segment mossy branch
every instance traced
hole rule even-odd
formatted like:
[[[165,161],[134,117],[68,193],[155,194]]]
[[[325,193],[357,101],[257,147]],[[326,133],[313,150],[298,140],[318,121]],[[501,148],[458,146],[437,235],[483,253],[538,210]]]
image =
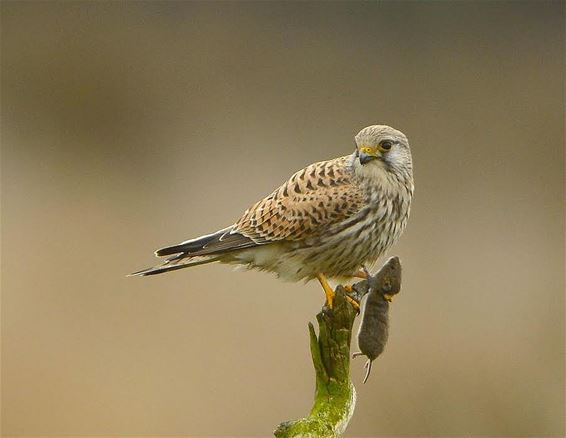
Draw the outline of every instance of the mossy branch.
[[[336,291],[333,309],[324,307],[317,317],[319,328],[319,334],[317,338],[313,324],[309,322],[310,346],[311,354],[316,375],[315,402],[308,417],[280,424],[275,432],[275,437],[296,437],[300,436],[329,437],[339,436],[345,429],[354,410],[355,400],[355,389],[349,378],[349,364],[351,332],[356,312],[346,299],[346,293],[340,285]]]
[[[280,438],[303,437],[339,437],[345,430],[353,414],[356,401],[356,392],[350,378],[350,347],[353,323],[358,313],[347,300],[347,295],[359,301],[369,291],[370,283],[373,288],[381,288],[383,282],[391,280],[381,275],[385,267],[390,264],[391,260],[376,275],[355,284],[351,293],[347,294],[343,286],[338,286],[335,292],[334,303],[332,310],[325,306],[316,316],[319,328],[318,337],[312,322],[308,324],[311,354],[316,377],[314,404],[308,416],[300,419],[281,423],[274,432],[275,437]],[[394,263],[399,263],[396,257]]]

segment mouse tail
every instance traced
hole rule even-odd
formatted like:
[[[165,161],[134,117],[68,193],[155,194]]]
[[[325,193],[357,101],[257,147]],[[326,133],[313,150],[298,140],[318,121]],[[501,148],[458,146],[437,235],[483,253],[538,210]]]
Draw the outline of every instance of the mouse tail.
[[[372,361],[369,359],[368,359],[365,365],[366,371],[366,373],[364,377],[363,381],[364,385],[367,381],[371,372],[372,366]]]

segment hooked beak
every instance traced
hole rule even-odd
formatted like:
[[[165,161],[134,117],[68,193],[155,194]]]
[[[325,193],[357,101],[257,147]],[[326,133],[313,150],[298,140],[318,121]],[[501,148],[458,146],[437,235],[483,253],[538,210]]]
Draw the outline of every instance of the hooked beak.
[[[359,155],[359,160],[362,165],[365,164],[370,161],[377,158],[377,156],[370,155],[363,152],[360,152]]]
[[[370,147],[362,147],[358,152],[358,156],[359,160],[362,165],[372,160],[379,158],[379,152],[374,149]]]

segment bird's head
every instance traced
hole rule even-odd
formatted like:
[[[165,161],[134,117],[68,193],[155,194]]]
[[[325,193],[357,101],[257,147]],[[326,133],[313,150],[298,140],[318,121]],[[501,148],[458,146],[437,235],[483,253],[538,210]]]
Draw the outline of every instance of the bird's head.
[[[401,132],[395,129],[385,125],[372,125],[363,129],[355,136],[356,150],[354,153],[354,166],[367,173],[376,170],[380,167],[386,170],[395,171],[403,170],[408,171],[412,170],[412,161],[411,154],[407,137]]]

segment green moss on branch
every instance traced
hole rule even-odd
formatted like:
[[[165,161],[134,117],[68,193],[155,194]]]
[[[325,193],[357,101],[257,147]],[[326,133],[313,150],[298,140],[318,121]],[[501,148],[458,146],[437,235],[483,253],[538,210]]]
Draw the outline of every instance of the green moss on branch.
[[[345,430],[354,412],[356,397],[355,389],[349,377],[350,359],[350,348],[352,328],[357,312],[347,300],[345,289],[341,286],[337,286],[333,309],[323,307],[320,313],[316,316],[319,328],[318,337],[312,323],[309,323],[310,349],[316,376],[315,397],[313,406],[308,416],[297,420],[281,423],[274,432],[276,438],[309,437],[323,438],[339,437]],[[392,295],[399,291],[401,282],[401,267],[398,257],[392,257],[377,274],[355,284],[350,296],[359,302],[370,288],[383,296]],[[383,329],[387,329],[387,324],[380,324],[381,330],[371,335],[383,340]]]
[[[324,307],[317,317],[319,331],[318,338],[315,332],[314,326],[309,322],[310,346],[311,354],[316,375],[315,400],[309,416],[298,420],[281,423],[274,433],[277,438],[304,437],[338,437],[346,428],[354,410],[356,397],[355,390],[349,376],[351,332],[356,313],[352,306],[347,302],[344,288],[339,286],[336,291],[333,310]]]

